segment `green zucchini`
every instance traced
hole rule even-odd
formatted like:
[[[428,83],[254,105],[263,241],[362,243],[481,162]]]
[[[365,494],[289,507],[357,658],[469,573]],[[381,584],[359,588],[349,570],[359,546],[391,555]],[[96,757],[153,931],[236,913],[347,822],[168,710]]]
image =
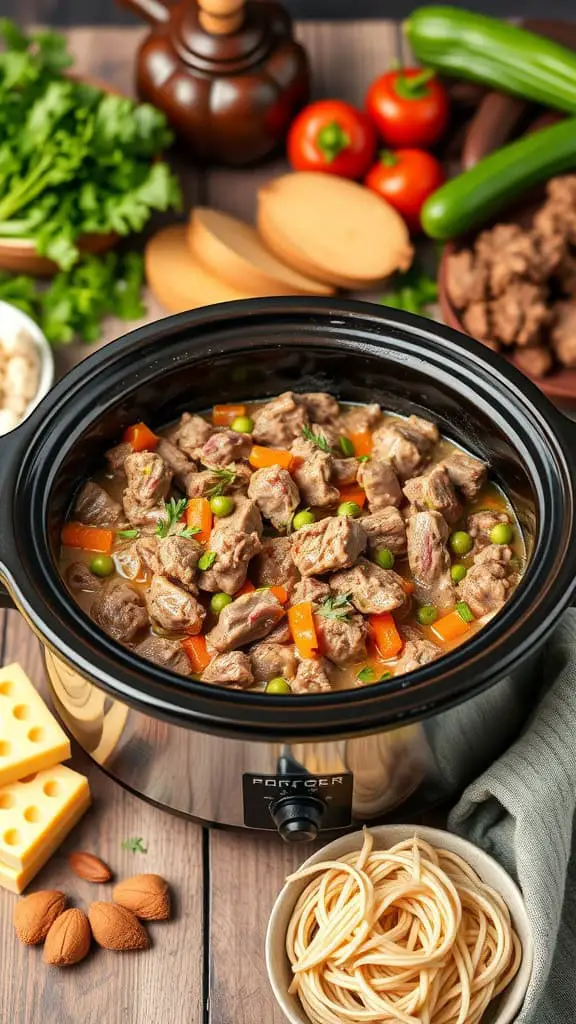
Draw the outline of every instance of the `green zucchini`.
[[[440,241],[454,238],[489,220],[512,202],[521,198],[523,192],[555,175],[576,169],[576,118],[567,118],[554,125],[528,135],[490,154],[469,170],[448,182],[429,197],[422,209],[421,218],[423,229],[431,237]]]
[[[507,22],[450,6],[427,6],[416,10],[404,24],[404,31],[412,50],[420,63],[448,75],[471,80],[568,113],[576,113],[576,53],[552,41]]]

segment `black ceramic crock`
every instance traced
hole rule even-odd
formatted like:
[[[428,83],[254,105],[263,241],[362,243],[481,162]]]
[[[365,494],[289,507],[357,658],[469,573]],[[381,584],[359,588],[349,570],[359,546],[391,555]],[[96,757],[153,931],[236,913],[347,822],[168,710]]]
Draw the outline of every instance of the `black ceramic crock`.
[[[576,429],[533,385],[496,355],[467,338],[427,320],[364,303],[293,298],[237,302],[184,313],[144,327],[103,348],[65,376],[23,425],[0,441],[0,573],[9,594],[48,649],[100,689],[138,711],[196,731],[237,738],[292,741],[367,734],[434,715],[473,697],[533,660],[572,597],[576,581],[575,506]],[[139,659],[103,634],[77,606],[60,580],[57,564],[60,530],[78,483],[93,471],[107,446],[116,441],[126,425],[140,419],[156,429],[176,419],[184,409],[203,410],[218,402],[260,399],[288,389],[329,391],[345,402],[380,402],[385,409],[402,414],[416,413],[435,419],[442,432],[491,464],[497,480],[507,489],[529,539],[532,554],[523,581],[503,611],[468,643],[440,660],[396,681],[330,694],[279,697],[214,687],[180,677]]]

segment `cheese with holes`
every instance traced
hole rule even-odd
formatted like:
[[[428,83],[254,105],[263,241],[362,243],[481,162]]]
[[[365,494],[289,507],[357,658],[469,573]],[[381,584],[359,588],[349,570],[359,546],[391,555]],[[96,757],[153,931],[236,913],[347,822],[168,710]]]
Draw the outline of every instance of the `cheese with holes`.
[[[88,782],[85,777],[63,765],[57,765],[0,788],[0,885],[16,893],[22,892],[86,811],[91,800]]]
[[[71,755],[69,739],[50,712],[31,681],[19,665],[13,664],[0,669],[0,787],[68,759]]]

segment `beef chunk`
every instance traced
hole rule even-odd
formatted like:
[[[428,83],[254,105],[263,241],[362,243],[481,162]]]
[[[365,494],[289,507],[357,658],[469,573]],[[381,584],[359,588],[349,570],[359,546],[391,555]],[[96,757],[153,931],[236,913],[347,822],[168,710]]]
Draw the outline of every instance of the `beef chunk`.
[[[560,289],[573,299],[576,299],[576,252],[570,249],[564,252],[556,270],[556,277]]]
[[[576,245],[576,175],[565,175],[553,178],[548,182],[547,189],[548,199],[535,218],[534,223],[536,229],[545,234],[561,234],[569,244]]]
[[[407,529],[409,565],[416,584],[416,594],[419,601],[436,605],[441,609],[454,605],[454,590],[450,573],[451,564],[446,545],[449,532],[445,519],[439,512],[427,511],[414,514],[408,521]]]
[[[328,584],[311,576],[301,579],[295,586],[290,599],[290,606],[305,602],[309,602],[315,605],[319,605],[325,598],[329,597],[331,592]]]
[[[491,303],[490,312],[494,337],[505,345],[531,346],[537,344],[541,339],[543,327],[548,324],[550,317],[547,290],[541,286],[533,284],[527,281],[522,280],[511,283],[503,293]]]
[[[426,474],[409,480],[404,487],[404,494],[416,511],[424,511],[430,509],[441,512],[448,523],[456,523],[462,512],[462,507],[458,499],[452,482],[446,467],[442,464],[438,464]]]
[[[299,575],[292,558],[290,538],[285,537],[279,538],[268,538],[263,541],[260,553],[255,557],[251,567],[251,578],[256,587],[263,587],[280,585],[285,587],[290,592],[297,580]]]
[[[275,466],[257,470],[252,476],[248,490],[248,497],[255,501],[264,517],[270,520],[279,531],[286,531],[292,519],[293,514],[300,502],[300,493],[288,470]]]
[[[188,413],[183,413],[178,425],[170,432],[170,439],[172,443],[177,445],[186,455],[193,459],[199,458],[200,450],[213,433],[213,428],[202,417]]]
[[[392,461],[395,469],[401,479],[405,480],[417,474],[423,465],[428,460],[439,437],[438,429],[433,423],[416,416],[411,416],[405,421],[388,422],[376,430],[373,436],[374,445],[373,458]]]
[[[388,548],[396,556],[401,557],[405,555],[407,549],[406,526],[403,516],[397,508],[391,506],[364,517],[360,521],[362,527],[368,536],[368,548],[371,554],[383,548]]]
[[[379,404],[374,403],[369,405],[346,411],[340,418],[339,423],[341,429],[344,434],[362,433],[372,430],[380,422],[382,415],[382,411]]]
[[[308,693],[327,692],[332,689],[328,672],[328,663],[323,659],[304,659],[299,662],[297,672],[295,677],[291,683],[291,688],[293,693]]]
[[[73,562],[67,568],[65,574],[66,581],[70,590],[75,593],[83,592],[87,593],[99,591],[104,583],[103,579],[94,575],[90,570],[88,565],[84,562]]]
[[[261,407],[254,414],[254,423],[253,438],[256,443],[267,445],[277,448],[285,448],[289,449],[293,441],[302,434],[302,428],[309,424],[309,416],[304,402],[301,396],[296,395],[292,392],[286,392]]]
[[[172,472],[175,479],[182,491],[186,493],[187,489],[188,480],[191,475],[196,474],[197,467],[195,463],[189,459],[187,455],[174,444],[162,436],[159,440],[155,450],[156,454],[161,457]]]
[[[394,675],[399,676],[416,670],[420,667],[428,664],[436,660],[442,655],[442,651],[433,643],[424,639],[419,639],[407,641],[395,669]]]
[[[141,582],[146,580],[152,575],[161,571],[159,552],[160,540],[157,536],[140,537],[140,538],[122,547],[115,555],[116,562],[120,572],[128,579]]]
[[[496,525],[500,523],[510,523],[510,517],[505,513],[490,509],[470,514],[467,519],[467,531],[475,542],[473,550],[473,555],[491,543],[489,536],[491,529]]]
[[[155,627],[167,633],[187,633],[195,635],[201,632],[206,613],[201,604],[189,593],[160,575],[154,575],[146,595],[148,613]]]
[[[160,567],[158,571],[162,575],[167,577],[187,591],[196,593],[195,581],[196,577],[196,567],[199,559],[203,552],[202,546],[192,538],[185,537],[178,535],[171,535],[162,540],[158,549]]]
[[[264,590],[243,595],[224,608],[220,614],[217,625],[206,636],[209,650],[219,652],[234,650],[245,645],[261,639],[271,632],[285,615],[284,610],[272,592]]]
[[[458,597],[467,603],[476,617],[481,617],[485,614],[498,611],[504,605],[511,587],[508,577],[508,570],[506,565],[499,561],[491,560],[474,564],[469,570],[465,578],[458,586]]]
[[[128,643],[134,639],[140,631],[149,626],[149,622],[143,598],[139,592],[127,583],[123,581],[114,581],[107,584],[98,594],[91,608],[91,616],[98,626],[114,639],[122,643]]]
[[[137,505],[144,510],[151,510],[162,500],[166,499],[169,491],[172,478],[172,472],[161,457],[153,452],[144,451],[131,453],[125,460],[125,470],[127,478],[127,488],[124,494],[126,510],[126,503],[127,491]]]
[[[484,343],[491,341],[493,332],[492,326],[490,305],[487,302],[486,301],[471,303],[462,314],[462,323],[466,331],[471,337]]]
[[[517,224],[499,224],[492,229],[481,234],[476,242],[476,249],[479,257],[489,267],[490,279],[490,289],[493,296],[500,296],[521,279],[539,284],[546,278],[547,270],[543,266],[536,236],[533,232],[527,232]]]
[[[361,615],[354,615],[347,619],[339,619],[329,618],[320,614],[315,614],[314,620],[321,653],[334,663],[338,665],[344,665],[352,661],[366,657],[367,624]]]
[[[554,312],[555,319],[551,334],[551,342],[558,361],[566,367],[576,367],[576,302],[557,303]]]
[[[330,586],[333,592],[342,595],[350,595],[350,600],[357,610],[365,614],[377,614],[394,610],[406,605],[407,598],[402,579],[395,571],[383,569],[362,557],[352,568],[334,574],[330,579]]]
[[[510,563],[513,557],[513,551],[508,545],[490,544],[474,555],[474,564],[484,564],[490,562],[495,562],[506,566]]]
[[[212,531],[210,542],[210,550],[217,556],[211,568],[199,574],[198,584],[202,590],[213,593],[222,592],[232,596],[242,587],[247,578],[249,561],[261,551],[261,543],[256,532],[247,533],[242,530],[234,530],[218,528]]]
[[[402,490],[392,463],[386,460],[373,458],[367,462],[359,464],[357,480],[361,487],[365,490],[370,511],[374,512],[390,506],[399,506],[402,502]]]
[[[537,347],[518,349],[515,353],[515,365],[524,373],[533,377],[541,378],[545,376],[549,373],[553,366],[554,361],[552,353],[549,348],[542,346],[535,346]],[[576,364],[576,351],[575,353],[575,366]]]
[[[487,292],[488,278],[488,268],[486,263],[476,258],[475,254],[468,248],[448,256],[446,263],[446,286],[451,302],[457,309],[462,310],[472,303],[483,303]]]
[[[263,526],[261,515],[257,505],[254,501],[238,493],[235,497],[235,508],[231,515],[218,520],[215,524],[213,532],[224,530],[235,532],[256,533],[259,539],[262,536]]]
[[[192,671],[189,659],[178,641],[170,640],[166,638],[152,635],[145,639],[134,648],[134,653],[162,667],[181,675],[190,676]]]
[[[114,526],[124,521],[125,517],[121,505],[112,498],[104,488],[92,481],[88,481],[82,487],[76,499],[74,507],[74,517],[83,524],[93,526]]]
[[[265,641],[254,645],[250,651],[252,670],[255,682],[266,682],[274,678],[281,677],[288,679],[295,677],[297,665],[294,646],[270,642],[267,637]]]
[[[298,459],[303,459],[313,454],[317,451],[321,451],[325,454],[336,454],[341,453],[339,441],[341,435],[337,428],[328,424],[313,424],[305,429],[304,433],[293,441],[290,448],[291,453]]]
[[[336,420],[339,416],[339,406],[337,401],[332,395],[320,392],[321,393],[307,393],[300,396],[305,406],[309,417],[312,422],[322,424],[329,423]]]
[[[288,621],[285,617],[278,624],[266,637],[264,641],[268,644],[273,644],[285,645],[292,644],[292,636]]]
[[[230,430],[224,430],[212,434],[202,447],[199,458],[202,464],[211,468],[224,468],[234,461],[247,458],[252,448],[252,439],[250,435]]]
[[[128,455],[132,454],[133,450],[131,445],[126,442],[122,442],[106,452],[105,455],[106,460],[113,474],[119,474],[124,473],[124,464]]]
[[[250,658],[244,653],[240,651],[232,651],[214,656],[200,677],[202,681],[237,688],[244,689],[253,685],[254,681]]]
[[[452,483],[463,495],[467,501],[475,501],[486,483],[487,469],[486,464],[460,451],[455,451],[444,460],[443,465]]]
[[[358,476],[359,464],[355,457],[349,458],[333,458],[332,465],[332,482],[338,487],[350,485],[356,482]]]
[[[320,450],[316,449],[299,464],[294,467],[293,474],[305,504],[309,506],[320,507],[326,507],[336,504],[340,497],[338,489],[332,485],[333,467],[333,458]]]
[[[366,546],[367,538],[360,524],[350,517],[328,517],[296,532],[292,538],[292,557],[301,574],[305,576],[320,575],[334,570],[343,569],[354,564]]]

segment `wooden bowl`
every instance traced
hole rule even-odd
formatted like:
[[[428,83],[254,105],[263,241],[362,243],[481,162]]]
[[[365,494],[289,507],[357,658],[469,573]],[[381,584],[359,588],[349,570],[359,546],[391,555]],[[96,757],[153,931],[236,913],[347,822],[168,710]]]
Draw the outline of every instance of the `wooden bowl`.
[[[21,274],[44,277],[53,276],[60,268],[53,261],[39,254],[34,241],[18,238],[0,237],[0,270]],[[78,247],[83,254],[99,255],[107,251],[118,243],[120,236],[114,232],[104,234],[85,234],[78,239]],[[116,95],[123,95],[103,80],[88,76],[75,75],[71,73],[70,78],[98,88],[103,92]]]

